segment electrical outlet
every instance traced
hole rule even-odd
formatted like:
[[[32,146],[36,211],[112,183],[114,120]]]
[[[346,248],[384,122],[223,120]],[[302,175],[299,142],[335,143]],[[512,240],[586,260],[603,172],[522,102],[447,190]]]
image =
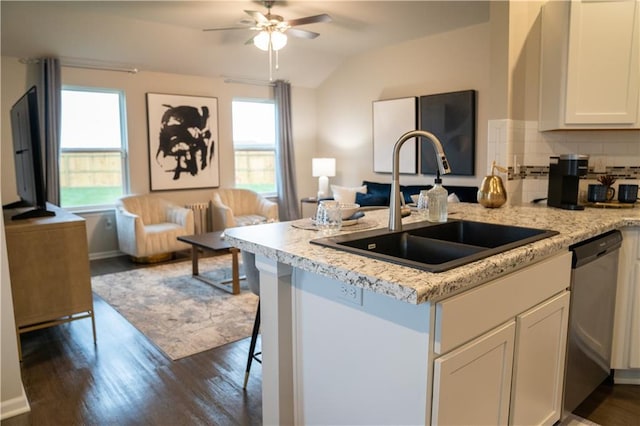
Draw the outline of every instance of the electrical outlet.
[[[113,227],[113,223],[111,218],[106,218],[105,223],[105,228],[108,229],[112,229]]]
[[[347,301],[356,305],[362,305],[363,290],[360,288],[346,284],[340,284],[339,291],[339,298],[343,300]]]

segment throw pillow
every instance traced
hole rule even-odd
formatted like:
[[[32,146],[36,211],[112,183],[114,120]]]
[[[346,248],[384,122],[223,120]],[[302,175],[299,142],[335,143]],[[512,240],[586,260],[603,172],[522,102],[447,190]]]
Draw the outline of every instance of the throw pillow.
[[[354,203],[356,198],[356,193],[367,193],[367,186],[365,185],[358,187],[346,187],[335,185],[331,185],[333,196],[335,200],[341,203]]]
[[[355,201],[362,207],[377,206],[389,206],[389,201],[388,197],[384,197],[372,194],[368,194],[357,193]]]

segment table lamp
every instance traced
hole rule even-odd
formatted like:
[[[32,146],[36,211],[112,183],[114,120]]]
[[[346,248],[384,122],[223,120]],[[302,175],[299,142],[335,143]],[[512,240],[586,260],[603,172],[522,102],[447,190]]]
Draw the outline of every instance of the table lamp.
[[[312,158],[312,177],[319,177],[319,182],[317,198],[320,199],[329,197],[329,184],[328,177],[332,177],[335,176],[336,168],[336,162],[335,158]]]

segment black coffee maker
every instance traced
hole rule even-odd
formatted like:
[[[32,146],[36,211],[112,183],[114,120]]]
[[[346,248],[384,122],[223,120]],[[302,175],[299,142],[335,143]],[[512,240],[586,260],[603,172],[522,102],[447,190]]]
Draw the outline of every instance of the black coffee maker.
[[[550,157],[550,164],[547,201],[547,205],[550,206],[570,210],[580,210],[585,209],[583,205],[579,203],[579,180],[587,175],[588,171],[588,164],[589,156],[577,154],[567,154],[563,155]]]

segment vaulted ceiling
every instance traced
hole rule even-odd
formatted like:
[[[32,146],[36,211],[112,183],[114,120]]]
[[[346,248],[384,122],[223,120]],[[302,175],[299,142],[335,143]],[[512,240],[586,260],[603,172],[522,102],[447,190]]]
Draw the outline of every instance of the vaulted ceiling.
[[[234,26],[249,17],[243,10],[267,11],[261,1],[42,1],[4,1],[0,3],[1,23],[1,55],[22,58],[57,56],[70,61],[91,61],[99,63],[122,64],[143,70],[204,76],[265,80],[269,78],[268,54],[245,42],[255,33],[247,29],[207,32],[202,29]],[[377,48],[489,21],[489,3],[483,1],[276,1],[271,13],[282,15],[285,20],[327,13],[333,18],[333,22],[304,25],[298,28],[321,33],[317,39],[289,38],[289,43],[279,54],[279,70],[274,73],[274,78],[282,78],[297,86],[316,87],[348,58]]]

